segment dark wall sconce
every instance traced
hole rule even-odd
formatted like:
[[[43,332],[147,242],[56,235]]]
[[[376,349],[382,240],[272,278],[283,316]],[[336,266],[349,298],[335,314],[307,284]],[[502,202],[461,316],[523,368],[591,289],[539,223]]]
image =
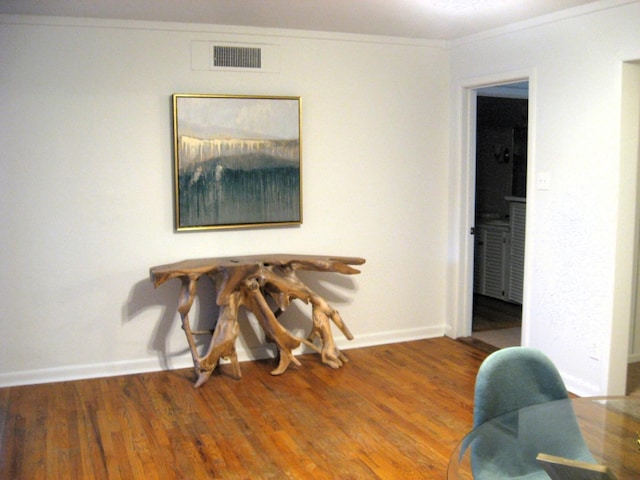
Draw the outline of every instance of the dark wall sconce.
[[[495,159],[498,164],[508,164],[510,160],[510,151],[505,145],[501,144],[494,144],[494,155]]]

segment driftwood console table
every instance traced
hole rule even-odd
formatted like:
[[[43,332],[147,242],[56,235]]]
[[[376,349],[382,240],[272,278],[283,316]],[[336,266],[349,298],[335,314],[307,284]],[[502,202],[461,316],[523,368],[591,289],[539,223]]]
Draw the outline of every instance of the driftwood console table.
[[[239,307],[243,306],[255,315],[269,340],[276,343],[279,354],[279,365],[270,373],[277,375],[284,373],[291,363],[301,365],[291,352],[303,343],[320,354],[323,362],[333,368],[340,368],[347,359],[336,346],[331,331],[330,320],[340,329],[348,340],[352,340],[353,336],[336,310],[299,280],[296,270],[324,271],[346,274],[356,274],[361,272],[349,265],[363,265],[366,260],[356,257],[339,257],[285,254],[184,260],[177,263],[152,267],[149,274],[155,288],[173,278],[180,278],[181,286],[178,309],[194,363],[197,379],[194,387],[200,387],[208,380],[221,358],[230,360],[234,377],[241,378],[241,373],[234,344],[239,333],[238,316]],[[197,294],[197,280],[204,275],[210,276],[215,286],[216,302],[219,307],[218,319],[212,332],[192,331],[189,319],[189,312]],[[296,337],[283,327],[277,319],[278,315],[287,308],[293,298],[312,304],[312,325],[310,333],[306,339]],[[203,357],[198,353],[193,335],[213,334],[208,349]],[[267,301],[267,297],[271,297],[277,306],[275,313]],[[320,346],[316,345],[315,340],[319,340]]]

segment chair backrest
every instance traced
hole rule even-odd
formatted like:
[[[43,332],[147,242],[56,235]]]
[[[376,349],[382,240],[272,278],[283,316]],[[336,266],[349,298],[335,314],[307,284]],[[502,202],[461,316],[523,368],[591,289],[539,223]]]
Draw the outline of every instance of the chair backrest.
[[[568,393],[558,370],[548,357],[538,350],[525,347],[511,347],[499,350],[488,356],[482,364],[476,377],[473,424],[474,428],[493,418],[521,408],[546,402],[568,398]]]
[[[474,478],[479,480],[514,479],[543,479],[548,477],[536,458],[539,453],[548,453],[572,459],[594,463],[593,457],[583,439],[570,401],[557,403],[554,407],[540,415],[538,407],[549,402],[568,399],[568,393],[559,372],[549,358],[537,350],[524,347],[512,347],[497,351],[486,358],[479,370],[476,378],[474,412],[474,429],[480,427],[471,443],[471,459]],[[502,415],[517,411],[517,415],[504,417]]]

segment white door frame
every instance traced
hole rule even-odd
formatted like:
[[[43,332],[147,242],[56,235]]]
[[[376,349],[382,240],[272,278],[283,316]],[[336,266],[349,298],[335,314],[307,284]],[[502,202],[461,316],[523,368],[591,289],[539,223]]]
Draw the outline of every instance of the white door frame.
[[[450,271],[449,288],[450,292],[448,309],[450,313],[446,334],[454,338],[470,336],[472,327],[474,252],[474,237],[470,234],[471,227],[475,227],[475,197],[476,115],[476,95],[478,89],[488,87],[525,81],[529,82],[529,101],[527,169],[527,192],[531,192],[533,173],[535,136],[535,71],[527,70],[469,79],[456,86],[454,104],[460,114],[458,126],[452,125],[455,130],[451,140],[451,157],[452,161],[451,182],[451,240],[452,256],[459,258]],[[528,338],[528,317],[526,313],[528,276],[527,246],[529,242],[529,214],[527,220],[525,247],[525,262],[523,294],[522,345],[526,345]],[[531,207],[528,197],[527,210]]]
[[[638,239],[640,238],[640,197],[639,192],[640,174],[640,133],[638,129],[640,125],[640,60],[636,59],[620,62],[621,137],[620,142],[620,159],[621,177],[619,202],[620,206],[617,231],[615,289],[611,331],[611,341],[608,347],[609,367],[606,380],[607,394],[624,394],[626,389],[627,362],[639,360],[640,356],[637,330],[640,326],[639,312],[637,304],[640,300],[639,251]]]

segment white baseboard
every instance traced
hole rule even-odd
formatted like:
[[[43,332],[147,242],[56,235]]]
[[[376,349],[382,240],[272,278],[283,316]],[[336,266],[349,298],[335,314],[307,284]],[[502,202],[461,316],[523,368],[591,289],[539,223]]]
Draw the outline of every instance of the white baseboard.
[[[187,353],[176,357],[166,358],[150,358],[124,361],[77,365],[4,373],[0,373],[0,387],[47,383],[133,374],[193,367],[191,355]],[[429,327],[356,335],[354,340],[350,341],[336,334],[336,344],[340,350],[403,342],[443,336],[445,331],[445,325],[434,327]],[[273,347],[261,346],[250,349],[237,349],[238,357],[241,362],[274,357]],[[314,353],[307,346],[294,352],[295,354]]]
[[[564,374],[561,371],[561,375],[565,383],[567,390],[572,393],[581,397],[592,397],[596,396],[601,395],[598,385],[594,384],[589,384],[584,382],[580,380],[575,377]]]

